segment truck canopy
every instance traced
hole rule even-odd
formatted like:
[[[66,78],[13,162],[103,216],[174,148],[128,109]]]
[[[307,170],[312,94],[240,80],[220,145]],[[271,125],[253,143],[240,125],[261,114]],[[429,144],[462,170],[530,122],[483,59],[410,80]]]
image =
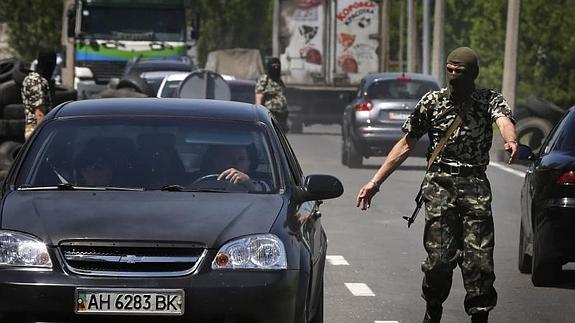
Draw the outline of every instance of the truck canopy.
[[[212,51],[208,55],[205,69],[221,74],[233,76],[240,79],[256,80],[261,75],[265,73],[261,56],[259,50],[255,49],[233,48],[235,49],[228,49]]]

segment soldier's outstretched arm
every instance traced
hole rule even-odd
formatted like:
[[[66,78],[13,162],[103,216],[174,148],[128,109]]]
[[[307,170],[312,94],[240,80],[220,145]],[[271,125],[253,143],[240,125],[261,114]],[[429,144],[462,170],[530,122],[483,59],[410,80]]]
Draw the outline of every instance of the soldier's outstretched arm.
[[[360,190],[357,197],[357,205],[361,210],[365,210],[370,207],[372,197],[378,192],[381,185],[403,162],[407,158],[417,142],[419,138],[414,138],[407,135],[404,135],[393,147],[376,173],[369,182],[364,185]]]
[[[507,117],[503,116],[496,119],[496,123],[499,129],[504,141],[504,150],[509,151],[511,155],[508,163],[511,163],[515,157],[517,153],[517,137],[516,133],[515,126],[511,119]]]

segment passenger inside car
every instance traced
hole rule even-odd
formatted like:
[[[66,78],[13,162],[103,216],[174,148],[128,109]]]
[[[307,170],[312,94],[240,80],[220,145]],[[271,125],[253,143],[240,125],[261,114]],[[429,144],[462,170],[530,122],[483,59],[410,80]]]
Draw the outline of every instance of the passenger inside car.
[[[257,152],[253,145],[211,145],[207,150],[202,161],[201,168],[202,177],[197,178],[195,182],[207,178],[226,181],[245,187],[250,191],[254,191],[265,192],[270,191],[270,186],[265,180],[251,177],[255,174],[258,164]]]
[[[98,187],[103,186],[110,186],[115,175],[113,157],[111,154],[106,154],[96,153],[92,150],[86,149],[78,155],[75,162],[76,178],[77,184],[81,186],[94,186]]]

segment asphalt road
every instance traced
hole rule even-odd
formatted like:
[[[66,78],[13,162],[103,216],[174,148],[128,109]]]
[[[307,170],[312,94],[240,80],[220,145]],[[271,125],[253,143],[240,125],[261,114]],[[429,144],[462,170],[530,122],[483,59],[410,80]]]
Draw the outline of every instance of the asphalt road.
[[[366,322],[385,323],[398,322],[422,322],[425,304],[420,295],[422,276],[420,265],[426,255],[422,245],[423,211],[409,230],[401,216],[411,214],[415,204],[413,200],[418,189],[425,169],[425,159],[412,157],[388,179],[372,202],[372,207],[365,213],[354,206],[358,189],[368,181],[384,158],[371,158],[364,161],[365,166],[360,169],[350,169],[340,164],[341,138],[338,125],[305,127],[303,134],[288,134],[289,139],[305,173],[325,173],[337,176],[344,183],[345,192],[341,198],[326,201],[322,208],[322,221],[329,239],[328,258],[325,274],[325,322],[333,323]],[[515,166],[513,170],[499,163],[488,168],[494,199],[492,205],[496,230],[495,263],[496,278],[495,287],[499,296],[498,305],[491,313],[490,322],[575,322],[575,266],[569,264],[565,266],[565,281],[559,285],[551,288],[533,287],[529,275],[520,274],[517,269],[520,201],[520,189],[523,182],[523,166]],[[454,271],[453,286],[450,295],[444,305],[444,322],[470,322],[463,308],[464,291],[459,268]]]

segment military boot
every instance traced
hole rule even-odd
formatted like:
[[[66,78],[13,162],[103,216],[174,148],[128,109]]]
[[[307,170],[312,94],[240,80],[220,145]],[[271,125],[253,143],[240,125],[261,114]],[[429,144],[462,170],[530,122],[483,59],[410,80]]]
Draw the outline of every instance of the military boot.
[[[424,315],[423,323],[438,323],[441,321],[442,311],[442,307],[433,306],[427,305],[426,308],[425,317]]]
[[[488,321],[488,312],[478,312],[480,313],[476,313],[471,316],[471,322],[474,323],[487,323]]]

